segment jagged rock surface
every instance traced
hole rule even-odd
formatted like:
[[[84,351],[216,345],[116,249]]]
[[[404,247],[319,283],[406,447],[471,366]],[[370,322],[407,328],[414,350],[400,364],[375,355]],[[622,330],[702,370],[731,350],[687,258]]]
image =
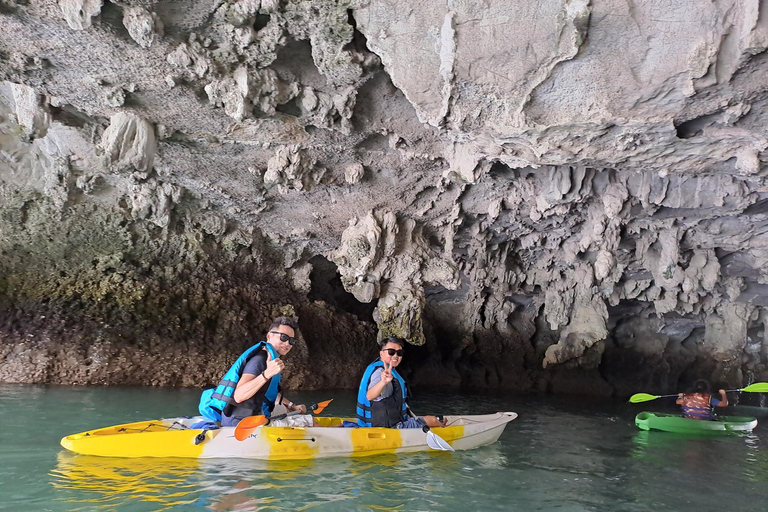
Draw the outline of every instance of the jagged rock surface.
[[[700,376],[731,387],[768,376],[768,343],[765,338],[768,298],[768,108],[768,17],[764,3],[736,1],[656,4],[567,0],[492,3],[416,2],[404,11],[383,0],[231,0],[212,2],[149,0],[47,0],[0,3],[0,381],[186,385],[210,384],[280,310],[298,314],[306,344],[290,358],[291,386],[353,388],[380,337],[396,333],[411,341],[406,370],[413,384],[622,394],[674,390]]]

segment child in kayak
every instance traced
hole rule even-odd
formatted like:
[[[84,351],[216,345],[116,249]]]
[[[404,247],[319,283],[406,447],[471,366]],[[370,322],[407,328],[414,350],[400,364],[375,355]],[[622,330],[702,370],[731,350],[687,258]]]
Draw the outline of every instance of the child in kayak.
[[[717,416],[714,412],[714,407],[724,407],[728,405],[728,402],[725,390],[721,389],[719,391],[720,399],[714,398],[711,392],[711,388],[709,384],[706,380],[698,380],[694,384],[691,390],[687,393],[679,393],[676,403],[681,406],[683,416],[687,418],[703,420],[716,420]]]

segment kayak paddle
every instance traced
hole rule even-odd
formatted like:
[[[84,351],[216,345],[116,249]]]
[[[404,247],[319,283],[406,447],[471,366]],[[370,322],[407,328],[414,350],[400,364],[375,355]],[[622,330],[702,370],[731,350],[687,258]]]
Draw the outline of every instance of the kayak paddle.
[[[450,445],[443,439],[439,436],[430,430],[430,427],[426,425],[421,429],[426,432],[427,436],[427,443],[430,448],[445,451],[455,451],[454,448]]]
[[[768,383],[764,382],[758,382],[745,387],[739,390],[728,390],[731,391],[742,391],[751,392],[768,393]]]
[[[326,401],[313,404],[308,408],[308,412],[312,412],[315,414],[319,414],[334,400],[332,399]],[[297,415],[302,413],[299,411],[293,411],[291,412],[269,417],[269,421],[282,419],[286,417]]]
[[[654,400],[659,398],[678,397],[678,394],[664,395],[653,395],[645,393],[639,393],[631,396],[628,402],[635,403],[640,403]],[[727,392],[753,392],[768,393],[768,383],[764,382],[758,382],[760,383],[755,383],[740,389],[725,390]]]
[[[315,414],[320,414],[324,409],[326,407],[334,400],[332,399],[326,401],[317,403],[312,405],[309,410],[313,412]]]
[[[246,417],[238,423],[235,429],[234,436],[238,441],[242,441],[250,436],[255,429],[267,423],[272,420],[277,420],[302,413],[299,411],[277,415],[268,418],[264,415],[257,415]],[[326,401],[313,404],[307,409],[315,414],[321,413],[334,399],[331,399]]]
[[[254,430],[267,422],[266,416],[262,415],[253,415],[245,418],[238,423],[235,429],[234,436],[238,441],[242,441],[250,436]]]
[[[432,431],[428,425],[424,425],[422,429],[426,434],[427,445],[432,449],[440,450],[445,451],[455,451],[453,447],[450,445],[443,439]],[[416,418],[416,417],[409,407],[406,408],[411,417]]]

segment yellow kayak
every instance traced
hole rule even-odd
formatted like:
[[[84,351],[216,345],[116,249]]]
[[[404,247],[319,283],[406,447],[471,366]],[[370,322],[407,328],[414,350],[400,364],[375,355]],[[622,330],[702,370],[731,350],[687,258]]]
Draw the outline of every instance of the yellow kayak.
[[[211,430],[192,428],[202,417],[182,417],[117,425],[66,436],[61,441],[61,445],[68,450],[80,454],[116,457],[244,458],[270,460],[308,459],[343,456],[357,457],[385,453],[397,453],[433,450],[428,443],[428,434],[419,429],[351,428],[341,426],[345,418],[316,417],[319,427],[277,427],[263,426],[256,428],[250,436],[239,442],[234,436],[235,427],[224,427]],[[455,450],[466,450],[493,443],[498,440],[506,425],[518,416],[513,411],[484,415],[446,416],[447,427],[433,428],[431,432],[446,442]]]

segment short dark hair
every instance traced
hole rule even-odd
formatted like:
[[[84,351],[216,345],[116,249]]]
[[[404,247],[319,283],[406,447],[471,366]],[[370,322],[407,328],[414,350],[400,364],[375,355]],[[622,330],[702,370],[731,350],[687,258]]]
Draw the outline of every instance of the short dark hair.
[[[692,387],[694,393],[711,393],[711,388],[710,384],[707,380],[703,379],[698,379],[700,380],[695,381]]]
[[[270,326],[268,330],[271,331],[277,329],[281,326],[285,325],[293,329],[294,333],[298,333],[299,329],[297,321],[294,318],[286,316],[281,316],[275,318]]]
[[[384,348],[388,343],[392,343],[400,345],[403,348],[405,348],[405,342],[406,341],[401,338],[393,336],[389,336],[391,337],[384,338],[383,340],[379,341],[380,350]]]

